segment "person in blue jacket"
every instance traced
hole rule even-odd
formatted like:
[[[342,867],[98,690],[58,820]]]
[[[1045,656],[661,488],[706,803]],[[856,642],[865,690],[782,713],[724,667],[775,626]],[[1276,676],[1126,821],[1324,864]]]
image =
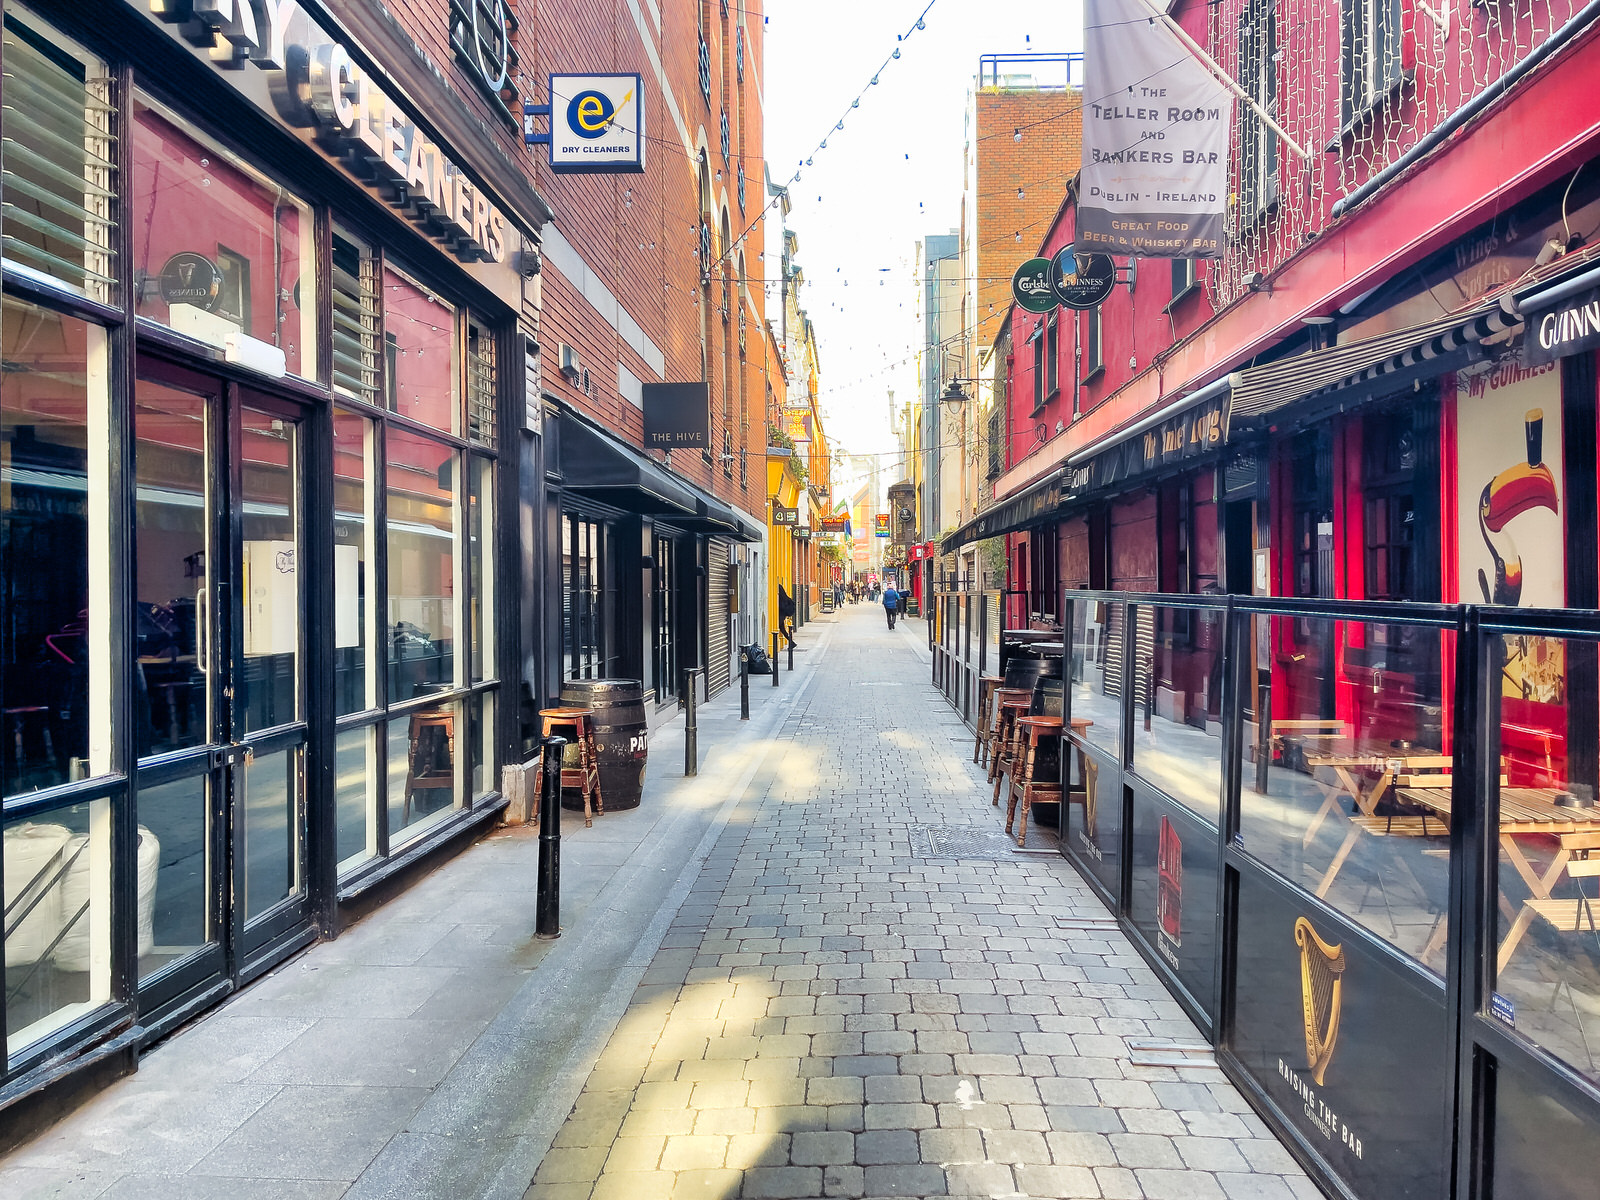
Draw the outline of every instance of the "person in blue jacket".
[[[888,628],[893,630],[898,615],[899,595],[893,583],[887,584],[882,595],[882,600],[887,616]]]

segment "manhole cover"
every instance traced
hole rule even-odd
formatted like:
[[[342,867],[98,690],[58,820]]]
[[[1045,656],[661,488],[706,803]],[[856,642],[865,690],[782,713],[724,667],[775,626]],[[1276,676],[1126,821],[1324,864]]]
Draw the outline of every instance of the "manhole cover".
[[[921,857],[1005,860],[1014,858],[1016,846],[1013,839],[999,831],[990,832],[980,827],[942,826],[911,826],[910,841],[913,855]]]

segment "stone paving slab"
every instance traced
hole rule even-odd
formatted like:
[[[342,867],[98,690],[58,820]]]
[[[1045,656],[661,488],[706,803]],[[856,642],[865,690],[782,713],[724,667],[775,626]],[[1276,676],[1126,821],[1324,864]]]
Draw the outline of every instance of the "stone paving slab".
[[[912,831],[933,825],[990,830],[999,822],[960,722],[945,705],[930,705],[919,622],[888,633],[870,611],[845,609],[806,699],[788,715],[783,757],[765,793],[747,796],[725,830],[534,1177],[526,1200],[928,1196],[1307,1200],[1320,1194],[1215,1067],[1138,1067],[1129,1060],[1128,1038],[1199,1039],[1199,1032],[1116,928],[1058,930],[1054,918],[1105,917],[1103,906],[1063,858],[934,858]]]

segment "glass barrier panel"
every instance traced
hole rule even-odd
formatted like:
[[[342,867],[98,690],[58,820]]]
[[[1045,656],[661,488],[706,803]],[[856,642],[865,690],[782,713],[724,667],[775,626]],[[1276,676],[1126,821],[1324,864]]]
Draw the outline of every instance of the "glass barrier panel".
[[[109,800],[98,800],[7,823],[3,831],[5,1013],[8,1054],[13,1055],[110,999],[111,936],[110,919],[111,851],[111,809]],[[139,856],[138,921],[141,954],[151,950],[159,849],[143,829]]]
[[[1222,610],[1140,606],[1136,611],[1136,642],[1133,667],[1132,771],[1210,823],[1220,823],[1223,665],[1222,650],[1225,615]]]
[[[1120,762],[1122,753],[1120,739],[1122,680],[1121,640],[1119,631],[1125,614],[1125,606],[1097,600],[1076,600],[1072,607],[1070,686],[1071,690],[1070,712],[1075,734]]]
[[[1498,744],[1489,748],[1499,759],[1497,984],[1491,1012],[1518,1031],[1593,1079],[1600,1080],[1600,808],[1596,804],[1600,727],[1600,647],[1588,640],[1506,635],[1490,643],[1498,658],[1498,705]]]
[[[1240,837],[1244,850],[1297,886],[1305,888],[1440,975],[1444,974],[1447,919],[1451,746],[1442,703],[1441,663],[1453,662],[1454,632],[1423,626],[1263,614],[1249,616],[1249,637],[1239,652],[1249,656],[1249,681],[1243,701]]]

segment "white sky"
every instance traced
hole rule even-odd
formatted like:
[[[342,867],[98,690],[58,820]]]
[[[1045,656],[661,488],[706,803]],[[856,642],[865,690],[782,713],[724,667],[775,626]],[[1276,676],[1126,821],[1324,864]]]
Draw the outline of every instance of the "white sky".
[[[767,0],[764,97],[765,140],[773,182],[786,184],[799,168],[788,225],[798,238],[797,261],[806,274],[801,300],[818,330],[820,389],[826,434],[852,453],[893,450],[887,391],[893,389],[897,406],[916,397],[920,385],[915,352],[923,339],[915,260],[918,239],[952,231],[959,223],[967,98],[982,55],[1081,50],[1081,11],[1077,0],[935,0],[920,30],[897,42],[927,5],[927,0]],[[778,277],[781,247],[776,229],[769,229],[767,276]],[[779,291],[769,290],[769,312],[777,325]],[[902,57],[878,69],[898,45]],[[848,106],[864,87],[858,109]],[[832,128],[843,114],[843,132]]]

